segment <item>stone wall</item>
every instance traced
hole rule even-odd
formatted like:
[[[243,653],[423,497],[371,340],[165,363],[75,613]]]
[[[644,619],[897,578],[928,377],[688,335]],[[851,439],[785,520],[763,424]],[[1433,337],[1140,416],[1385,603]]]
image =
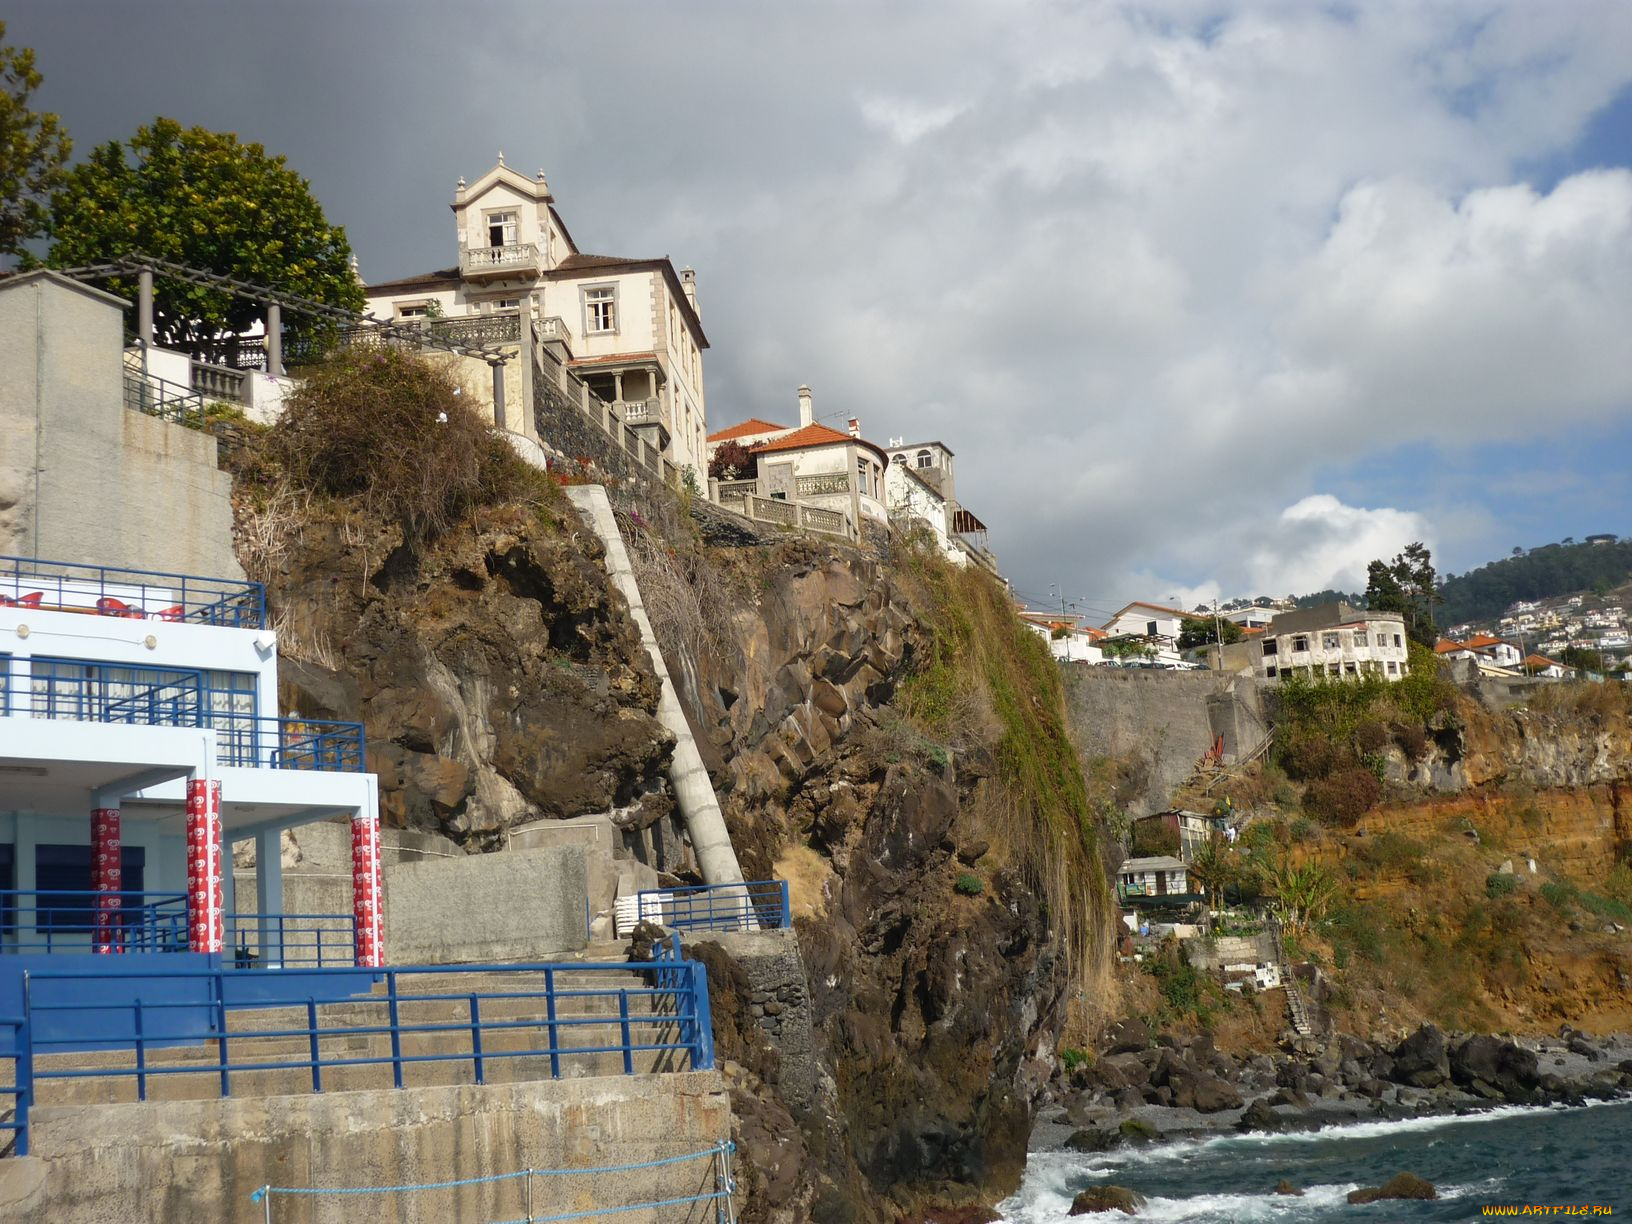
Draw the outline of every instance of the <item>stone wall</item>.
[[[745,971],[751,988],[747,1009],[781,1056],[780,1094],[789,1106],[800,1111],[808,1110],[814,1102],[816,1068],[812,1053],[812,1014],[803,961],[794,929],[782,929],[755,932],[711,933],[705,938],[720,945]]]
[[[539,440],[572,462],[587,460],[616,481],[670,482],[672,466],[639,433],[619,420],[614,410],[561,370],[547,355],[534,362],[532,370],[532,426]]]
[[[1260,746],[1268,730],[1259,682],[1247,677],[1209,673],[1071,666],[1062,671],[1070,732],[1080,755],[1086,759],[1110,757],[1125,763],[1124,775],[1134,778],[1138,793],[1118,797],[1136,814],[1167,809],[1175,789],[1188,779],[1198,761],[1223,734],[1226,762],[1249,755]]]
[[[90,1224],[113,1220],[260,1222],[265,1209],[250,1200],[259,1187],[354,1187],[430,1183],[517,1171],[634,1164],[697,1152],[730,1137],[730,1107],[718,1072],[690,1073],[253,1098],[38,1107],[31,1114],[33,1156],[0,1161],[0,1212],[8,1219],[52,1220],[54,1224]],[[271,1217],[280,1224],[347,1224],[367,1218],[424,1224],[521,1218],[528,1207],[520,1179],[450,1190],[383,1196],[277,1196]],[[706,1161],[592,1177],[534,1179],[534,1214],[551,1214],[647,1202],[714,1190],[715,1169]],[[621,1213],[615,1218],[635,1224],[712,1224],[715,1204]]]

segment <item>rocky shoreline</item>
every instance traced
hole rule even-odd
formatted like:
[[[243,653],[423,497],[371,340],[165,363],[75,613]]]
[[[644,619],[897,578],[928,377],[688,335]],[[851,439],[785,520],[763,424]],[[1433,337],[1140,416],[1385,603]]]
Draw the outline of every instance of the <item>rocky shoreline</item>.
[[[1107,1151],[1124,1146],[1241,1132],[1278,1133],[1316,1130],[1337,1125],[1478,1112],[1501,1106],[1578,1105],[1632,1096],[1632,1035],[1592,1039],[1565,1024],[1556,1037],[1536,1039],[1442,1032],[1430,1024],[1390,1046],[1339,1034],[1324,1040],[1298,1039],[1289,1050],[1238,1057],[1214,1049],[1210,1036],[1155,1035],[1141,1021],[1126,1020],[1113,1027],[1100,1057],[1057,1080],[1054,1098],[1038,1110],[1031,1150]]]

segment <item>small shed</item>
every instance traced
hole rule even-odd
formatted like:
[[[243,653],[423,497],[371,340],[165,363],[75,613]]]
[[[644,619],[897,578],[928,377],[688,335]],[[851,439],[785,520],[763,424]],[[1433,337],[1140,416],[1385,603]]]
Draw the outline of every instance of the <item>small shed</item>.
[[[1122,899],[1132,904],[1147,903],[1155,901],[1186,901],[1198,898],[1202,890],[1193,885],[1186,863],[1175,857],[1165,855],[1128,859],[1118,871],[1118,892]]]

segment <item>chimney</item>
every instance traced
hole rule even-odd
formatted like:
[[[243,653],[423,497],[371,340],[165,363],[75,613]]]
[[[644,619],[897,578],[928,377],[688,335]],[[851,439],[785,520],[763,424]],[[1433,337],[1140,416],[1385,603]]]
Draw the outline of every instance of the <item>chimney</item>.
[[[688,266],[681,270],[681,283],[688,301],[693,311],[700,319],[700,312],[697,301],[696,282],[696,272]]]
[[[800,418],[800,427],[810,426],[814,422],[812,392],[808,386],[801,385],[798,389],[799,412]]]
[[[851,437],[859,439],[861,435],[859,418],[851,417],[848,421],[848,432]]]

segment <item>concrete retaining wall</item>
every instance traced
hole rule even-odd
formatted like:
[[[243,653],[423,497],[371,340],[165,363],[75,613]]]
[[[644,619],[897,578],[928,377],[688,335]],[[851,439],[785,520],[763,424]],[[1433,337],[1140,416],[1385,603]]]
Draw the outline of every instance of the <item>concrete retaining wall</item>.
[[[214,437],[125,409],[123,398],[122,302],[91,288],[42,271],[0,285],[0,553],[234,579],[244,576],[232,551],[231,480],[218,469]]]
[[[730,1137],[729,1100],[717,1071],[661,1075],[188,1102],[42,1107],[32,1113],[33,1157],[0,1161],[0,1210],[6,1219],[50,1220],[55,1224],[99,1224],[129,1221],[260,1223],[266,1216],[249,1196],[263,1184],[297,1188],[420,1184],[538,1168],[625,1165],[699,1151]],[[276,1196],[271,1217],[278,1224],[343,1224],[388,1219],[408,1224],[459,1224],[521,1218],[527,1207],[520,1179],[454,1190],[379,1196]],[[713,1191],[715,1170],[709,1160],[629,1173],[534,1180],[535,1214],[557,1214]],[[704,1224],[716,1218],[710,1205],[623,1213],[613,1218],[638,1224]]]
[[[393,964],[439,964],[493,960],[524,960],[584,948],[588,940],[585,907],[588,883],[585,848],[579,846],[560,847],[398,864],[384,869],[386,955]]]
[[[1166,809],[1176,788],[1189,778],[1197,762],[1223,734],[1227,762],[1255,751],[1267,732],[1259,683],[1250,678],[1206,673],[1071,666],[1062,670],[1069,727],[1078,752],[1086,759],[1109,757],[1130,763],[1139,784],[1138,793],[1120,797],[1135,814]]]
[[[1186,939],[1183,943],[1185,957],[1194,968],[1205,970],[1219,969],[1229,965],[1274,963],[1277,959],[1273,936],[1268,931],[1255,936],[1234,936]]]

